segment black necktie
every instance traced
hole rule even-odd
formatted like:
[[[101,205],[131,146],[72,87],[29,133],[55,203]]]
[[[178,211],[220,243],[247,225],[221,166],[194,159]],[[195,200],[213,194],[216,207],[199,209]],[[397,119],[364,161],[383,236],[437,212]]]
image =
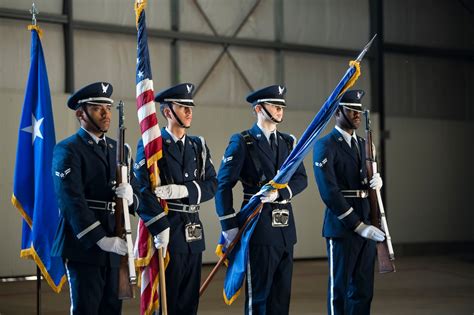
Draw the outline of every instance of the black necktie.
[[[106,143],[104,139],[100,139],[102,140],[99,140],[98,144],[101,148],[104,154],[108,153],[107,152]]]
[[[277,148],[275,140],[275,134],[273,133],[271,133],[269,138],[270,140],[270,146],[272,150],[273,154],[276,159],[277,156]]]
[[[183,156],[183,154],[184,148],[183,141],[179,140],[175,142],[177,143],[176,144],[180,153],[182,159]]]
[[[351,137],[351,148],[357,158],[358,163],[360,163],[360,155],[356,139],[353,137]]]

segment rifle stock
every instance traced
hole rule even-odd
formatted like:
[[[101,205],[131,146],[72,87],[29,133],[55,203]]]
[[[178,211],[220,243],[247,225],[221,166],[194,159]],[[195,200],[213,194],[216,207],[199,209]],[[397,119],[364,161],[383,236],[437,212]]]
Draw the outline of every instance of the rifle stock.
[[[382,242],[377,242],[376,246],[379,272],[384,273],[395,272],[395,267],[393,260],[395,259],[392,245],[384,210],[380,192],[373,189],[369,188],[369,198],[370,208],[371,224],[385,232],[386,236],[385,240]],[[374,173],[377,173],[377,165],[372,148],[373,141],[372,140],[372,131],[370,125],[370,113],[367,109],[365,113],[366,119],[366,141],[365,146],[367,174],[369,179],[371,179]]]
[[[118,297],[120,300],[134,298],[134,287],[136,284],[136,274],[133,256],[133,244],[131,234],[131,228],[128,205],[127,201],[122,198],[116,198],[115,213],[115,232],[117,236],[126,240],[128,253],[126,256],[122,256],[120,261],[118,291]],[[119,111],[119,123],[117,145],[117,156],[116,179],[117,186],[122,183],[128,183],[128,169],[129,167],[125,157],[125,129],[123,122],[123,103],[121,100],[117,107]]]

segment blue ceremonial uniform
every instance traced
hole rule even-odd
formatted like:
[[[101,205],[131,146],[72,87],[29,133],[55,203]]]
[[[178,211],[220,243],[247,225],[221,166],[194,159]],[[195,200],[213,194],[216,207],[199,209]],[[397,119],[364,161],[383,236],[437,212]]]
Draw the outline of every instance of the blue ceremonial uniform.
[[[351,148],[338,130],[334,129],[331,133],[316,142],[313,154],[313,164],[316,181],[322,198],[327,207],[325,211],[323,231],[323,235],[327,240],[327,246],[329,261],[328,314],[369,314],[373,291],[373,281],[375,250],[375,242],[357,235],[354,230],[360,221],[370,225],[369,215],[370,211],[368,199],[357,197],[345,197],[345,191],[364,191],[369,188],[365,163],[365,139],[357,137],[360,157]]]
[[[50,255],[62,257],[65,263],[70,287],[71,314],[120,314],[122,303],[118,298],[118,274],[120,262],[120,255],[102,249],[96,244],[100,241],[119,243],[124,241],[115,236],[115,224],[114,207],[116,179],[116,157],[117,145],[114,140],[106,137],[99,138],[97,134],[103,134],[108,130],[102,130],[100,125],[106,129],[110,120],[110,108],[113,101],[110,97],[113,91],[112,84],[105,82],[96,82],[82,88],[69,97],[67,105],[71,110],[78,110],[82,128],[74,135],[58,143],[54,149],[52,167],[54,186],[60,212],[59,223]],[[138,187],[135,186],[130,212],[133,213],[138,204]],[[134,179],[131,175],[130,183],[134,186]],[[90,114],[88,111],[88,106],[93,106]],[[90,128],[101,132],[90,132]],[[112,252],[113,246],[109,245]]]
[[[142,140],[138,141],[137,156],[134,172],[139,182],[142,199],[137,211],[151,233],[156,235],[170,226],[170,241],[168,247],[170,258],[170,262],[166,270],[168,310],[169,314],[196,314],[198,309],[202,254],[205,248],[204,234],[200,240],[187,242],[185,236],[185,226],[189,223],[196,223],[202,225],[197,211],[193,211],[200,203],[213,199],[216,189],[217,183],[215,171],[208,148],[202,141],[200,137],[185,136],[184,154],[180,152],[177,145],[164,127],[161,131],[163,143],[163,158],[159,160],[158,165],[160,172],[161,185],[174,184],[186,186],[190,196],[181,199],[167,200],[169,211],[166,215],[151,187],[145,157],[145,153]],[[201,156],[203,151],[207,152],[204,162]],[[202,172],[202,163],[204,163],[204,172]]]
[[[52,167],[55,190],[60,210],[60,220],[51,255],[63,257],[67,267],[69,280],[78,286],[72,285],[72,303],[75,314],[120,314],[121,304],[117,297],[118,267],[121,259],[119,255],[101,250],[95,243],[105,236],[114,236],[115,222],[112,205],[115,195],[114,191],[116,171],[116,142],[112,139],[106,137],[107,153],[103,152],[101,148],[82,127],[76,134],[62,141],[55,146]]]
[[[307,187],[307,176],[302,163],[289,182],[287,188],[279,189],[279,197],[275,202],[264,204],[261,214],[250,241],[249,260],[247,276],[246,313],[263,314],[287,314],[289,309],[293,258],[293,247],[297,240],[293,213],[290,199]],[[225,152],[218,174],[218,188],[216,194],[216,210],[223,230],[227,230],[237,227],[236,212],[233,207],[233,198],[232,189],[238,181],[242,182],[244,197],[242,207],[247,203],[251,196],[258,192],[263,185],[273,178],[295,144],[295,139],[287,134],[277,132],[277,157],[273,155],[269,142],[256,123],[248,132],[252,140],[256,155],[261,165],[261,170],[257,169],[250,155],[248,147],[242,134],[235,134],[231,136],[230,142]],[[274,209],[289,209],[289,216],[288,227],[272,227],[272,213]]]

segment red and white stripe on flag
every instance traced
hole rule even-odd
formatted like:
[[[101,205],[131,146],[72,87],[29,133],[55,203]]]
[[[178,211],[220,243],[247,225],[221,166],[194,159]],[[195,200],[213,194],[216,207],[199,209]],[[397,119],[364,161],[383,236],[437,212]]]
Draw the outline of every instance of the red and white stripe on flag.
[[[136,79],[136,98],[137,114],[141,132],[150,179],[153,187],[159,184],[159,172],[157,163],[162,157],[162,139],[155,108],[153,85],[148,49],[146,29],[145,10],[146,0],[135,1],[135,8],[137,24],[137,56]],[[135,255],[139,278],[138,282],[141,290],[140,301],[140,314],[152,314],[159,308],[159,294],[158,290],[159,276],[158,252],[155,248],[151,233],[150,233],[141,219],[138,225],[138,234],[135,246]],[[167,212],[168,208],[166,202],[160,201],[163,208]],[[164,262],[166,267],[170,259],[168,254]]]

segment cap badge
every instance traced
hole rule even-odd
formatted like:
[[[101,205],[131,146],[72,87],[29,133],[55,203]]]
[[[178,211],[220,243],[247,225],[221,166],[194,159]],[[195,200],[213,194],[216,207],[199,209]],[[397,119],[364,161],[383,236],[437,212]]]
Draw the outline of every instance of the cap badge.
[[[101,83],[102,91],[102,93],[105,93],[103,94],[107,93],[108,87],[109,89],[109,84],[105,85],[104,83]]]
[[[285,87],[282,87],[278,86],[279,94],[280,95],[282,95],[285,89]]]
[[[362,92],[357,92],[357,99],[360,99],[362,96]]]
[[[188,93],[191,93],[193,87],[191,86],[193,85],[186,85],[186,86]]]

